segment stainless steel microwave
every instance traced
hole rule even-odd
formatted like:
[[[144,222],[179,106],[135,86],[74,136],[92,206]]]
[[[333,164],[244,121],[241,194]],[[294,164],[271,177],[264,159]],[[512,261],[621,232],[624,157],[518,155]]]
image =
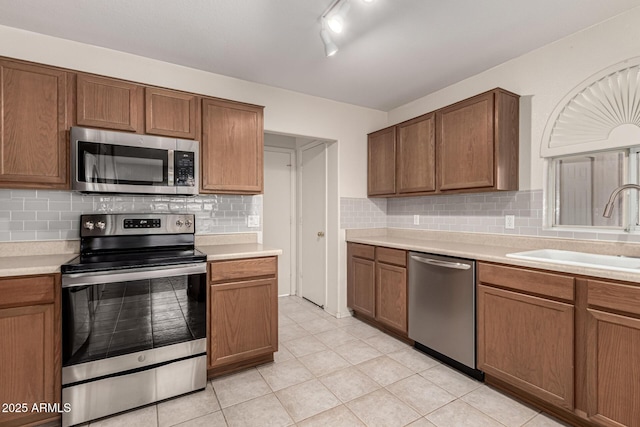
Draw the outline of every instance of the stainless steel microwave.
[[[71,170],[72,190],[95,193],[127,193],[185,195],[194,195],[198,193],[199,183],[199,145],[198,141],[76,127],[72,127],[70,132],[71,148]]]

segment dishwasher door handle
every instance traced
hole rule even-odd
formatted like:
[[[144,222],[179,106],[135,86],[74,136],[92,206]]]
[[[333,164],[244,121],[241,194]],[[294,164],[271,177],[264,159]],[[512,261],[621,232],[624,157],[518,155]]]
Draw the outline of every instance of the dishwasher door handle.
[[[463,270],[467,270],[471,268],[471,265],[462,263],[449,262],[416,256],[412,254],[411,258],[416,261],[423,263],[441,267],[455,269]]]

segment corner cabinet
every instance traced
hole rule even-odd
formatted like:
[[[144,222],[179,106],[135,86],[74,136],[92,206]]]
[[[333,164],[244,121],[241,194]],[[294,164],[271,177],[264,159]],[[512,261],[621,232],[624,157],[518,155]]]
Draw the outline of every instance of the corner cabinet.
[[[61,328],[60,305],[60,275],[37,275],[31,276],[0,278],[0,294],[2,298],[0,305],[0,380],[0,402],[4,404],[25,404],[16,410],[0,412],[0,425],[14,426],[53,421],[59,418],[58,414],[31,412],[32,405],[43,403],[53,404],[60,403],[61,385]]]
[[[273,353],[278,350],[277,257],[272,257],[210,262],[208,272],[208,373],[210,377],[227,373],[273,360]]]
[[[519,96],[500,89],[496,89],[442,109],[436,112],[437,144],[438,161],[437,165],[438,187],[441,192],[483,190],[518,190],[519,110]]]
[[[347,250],[348,263],[347,270],[347,306],[357,312],[373,318],[375,315],[375,246],[371,246],[353,243],[347,243]]]
[[[360,316],[379,327],[391,332],[400,337],[407,338],[407,307],[407,286],[406,251],[402,250],[352,243],[347,243],[347,306]]]
[[[264,146],[263,111],[264,107],[224,100],[206,98],[202,101],[201,182],[201,193],[236,194],[259,194],[263,192],[263,156]]]
[[[73,76],[62,70],[44,66],[28,64],[0,59],[0,187],[9,188],[28,188],[65,189],[69,187],[68,170],[68,130],[73,103],[68,100],[72,92],[72,82]]]
[[[430,113],[389,128],[378,131],[368,135],[368,196],[377,196],[410,195],[427,194],[436,191],[435,172],[435,114]]]
[[[371,197],[393,195],[396,191],[395,177],[396,173],[396,127],[386,128],[368,135],[368,195]]]

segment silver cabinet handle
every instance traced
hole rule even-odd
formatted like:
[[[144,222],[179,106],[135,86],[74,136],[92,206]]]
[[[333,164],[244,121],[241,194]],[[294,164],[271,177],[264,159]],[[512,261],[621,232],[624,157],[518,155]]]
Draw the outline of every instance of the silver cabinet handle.
[[[419,262],[436,266],[447,268],[463,270],[467,270],[471,268],[469,264],[449,262],[426,258],[421,257],[413,255],[412,254],[411,258]]]

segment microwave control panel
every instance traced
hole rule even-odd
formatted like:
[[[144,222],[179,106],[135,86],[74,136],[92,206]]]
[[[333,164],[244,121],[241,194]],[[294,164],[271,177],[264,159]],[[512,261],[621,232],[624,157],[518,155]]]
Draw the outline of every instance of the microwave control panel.
[[[195,152],[175,151],[174,156],[174,163],[175,185],[178,186],[187,186],[191,187],[195,186]]]

